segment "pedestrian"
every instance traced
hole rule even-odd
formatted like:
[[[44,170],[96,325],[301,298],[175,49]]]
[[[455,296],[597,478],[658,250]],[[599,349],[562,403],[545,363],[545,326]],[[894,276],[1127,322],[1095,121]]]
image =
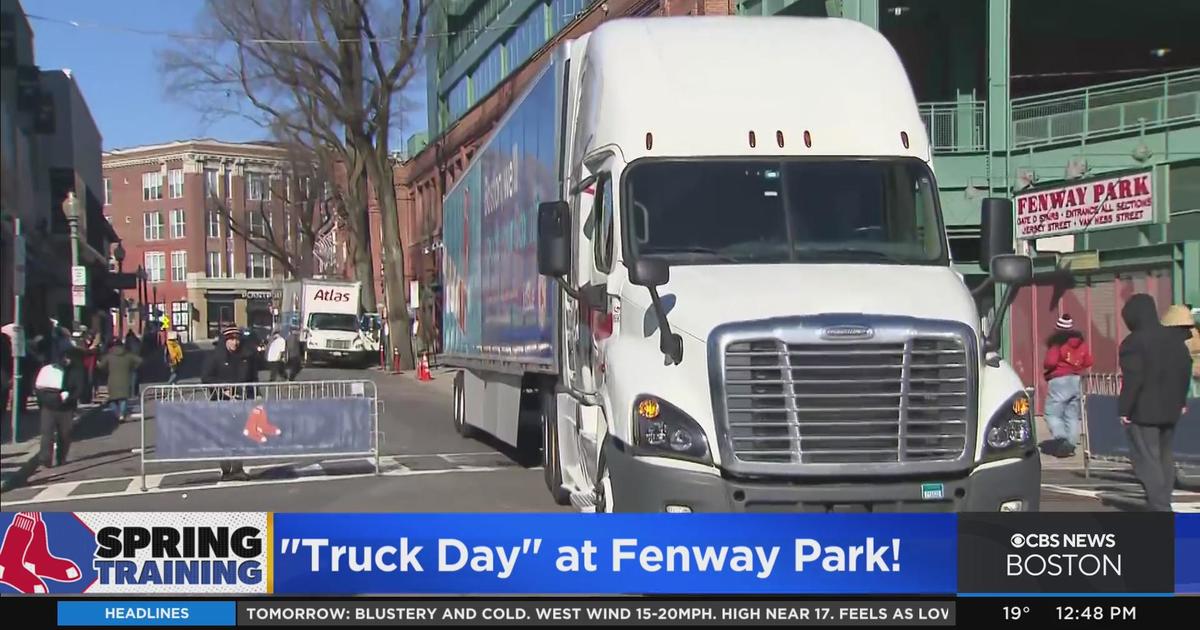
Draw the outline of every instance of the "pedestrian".
[[[142,340],[131,329],[125,336],[124,345],[127,351],[134,356],[142,357]],[[135,370],[132,376],[131,387],[131,393],[136,400],[140,393],[140,368]]]
[[[86,383],[82,360],[82,351],[76,347],[65,351],[58,361],[43,366],[38,372],[35,383],[35,392],[40,406],[40,426],[41,432],[40,461],[44,467],[51,468],[66,463],[70,446],[75,413],[81,396],[85,393]]]
[[[178,372],[184,357],[183,349],[181,344],[178,339],[178,333],[172,329],[168,334],[166,346],[166,358],[170,373],[167,383],[169,385],[174,385],[178,379]]]
[[[242,332],[236,327],[227,327],[220,332],[223,343],[215,347],[208,357],[202,372],[201,381],[205,384],[213,385],[230,384],[242,384],[255,380],[250,373],[253,368],[253,363],[249,355],[242,350]],[[245,472],[241,461],[225,460],[220,462],[221,480],[248,480],[249,476]],[[209,397],[214,400],[236,400],[245,398],[247,393],[234,387],[213,387]]]
[[[1190,377],[1190,358],[1187,348],[1177,331],[1162,326],[1158,318],[1153,298],[1147,294],[1134,294],[1124,306],[1121,315],[1131,333],[1120,344],[1121,389],[1119,399],[1119,414],[1130,442],[1134,472],[1145,491],[1148,508],[1153,511],[1172,511],[1171,498],[1176,476],[1172,447],[1175,427],[1184,412]]]
[[[294,381],[297,377],[303,365],[304,353],[303,347],[300,341],[300,337],[298,329],[294,327],[290,329],[286,338],[285,355],[285,360],[287,368],[286,375],[288,381]]]
[[[1191,361],[1192,397],[1200,396],[1200,328],[1194,318],[1192,306],[1180,304],[1169,307],[1162,319],[1163,326],[1172,328],[1183,341],[1189,352]]]
[[[277,328],[272,333],[266,352],[266,359],[270,374],[269,381],[274,382],[287,380],[285,372],[286,346],[286,341]]]
[[[90,404],[95,399],[98,386],[97,368],[102,350],[100,336],[93,330],[87,329],[83,337],[83,357],[82,361],[87,375],[87,385],[84,398],[80,402],[84,404]]]
[[[1066,313],[1058,318],[1055,331],[1046,341],[1047,350],[1043,364],[1045,377],[1048,383],[1048,392],[1045,410],[1045,418],[1054,440],[1047,452],[1058,457],[1070,457],[1074,455],[1078,444],[1081,430],[1081,374],[1093,365],[1093,357],[1082,333],[1075,329],[1072,317]]]
[[[110,411],[115,414],[119,423],[126,421],[129,417],[129,401],[134,395],[133,389],[135,380],[135,376],[143,360],[140,356],[132,353],[122,344],[114,343],[107,354],[100,360],[100,366],[107,371],[108,376],[107,380]]]

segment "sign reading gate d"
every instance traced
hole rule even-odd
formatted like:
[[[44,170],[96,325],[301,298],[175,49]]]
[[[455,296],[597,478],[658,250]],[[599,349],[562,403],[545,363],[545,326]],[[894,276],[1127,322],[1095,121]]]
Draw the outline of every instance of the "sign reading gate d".
[[[1153,178],[1150,170],[1110,178],[1030,191],[1015,196],[1016,216],[1019,239],[1031,239],[1062,234],[1153,223]]]

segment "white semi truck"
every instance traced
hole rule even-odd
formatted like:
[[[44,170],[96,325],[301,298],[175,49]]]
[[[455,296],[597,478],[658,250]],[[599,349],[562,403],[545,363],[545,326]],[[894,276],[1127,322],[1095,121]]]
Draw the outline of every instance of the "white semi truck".
[[[598,511],[1023,511],[1039,509],[1040,466],[1027,394],[1016,374],[998,355],[1000,323],[1015,291],[1032,276],[1031,260],[1013,252],[1011,202],[990,198],[982,204],[983,264],[992,277],[982,291],[1006,290],[997,307],[984,315],[951,260],[928,141],[907,76],[895,51],[877,31],[848,20],[791,18],[654,18],[614,20],[554,50],[552,59],[517,100],[444,200],[445,363],[457,367],[452,418],[461,433],[487,432],[529,454],[540,451],[548,489],[558,502]]]
[[[361,365],[378,360],[378,341],[364,330],[361,324],[360,303],[361,282],[317,279],[305,279],[287,282],[283,285],[281,317],[285,329],[298,328],[305,355],[305,363],[327,363]]]

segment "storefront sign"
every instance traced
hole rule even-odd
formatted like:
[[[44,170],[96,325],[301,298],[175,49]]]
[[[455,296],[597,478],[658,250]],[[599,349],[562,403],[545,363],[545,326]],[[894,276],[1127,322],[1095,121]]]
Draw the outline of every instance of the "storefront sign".
[[[1027,239],[1101,229],[1106,229],[1151,223],[1153,219],[1153,185],[1151,171],[1145,171],[1112,178],[1047,189],[1035,190],[1015,196],[1018,238]]]
[[[272,300],[278,296],[277,293],[269,290],[245,290],[244,295],[245,299],[257,300]]]

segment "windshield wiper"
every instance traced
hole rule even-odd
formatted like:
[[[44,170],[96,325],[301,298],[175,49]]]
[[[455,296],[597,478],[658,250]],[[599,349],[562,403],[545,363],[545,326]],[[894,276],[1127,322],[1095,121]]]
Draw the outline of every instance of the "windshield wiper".
[[[883,251],[873,249],[849,248],[825,249],[797,249],[796,254],[800,257],[818,258],[828,256],[832,257],[837,256],[845,258],[856,258],[866,256],[884,260],[899,265],[913,264],[914,261],[900,258]]]
[[[700,254],[712,256],[728,262],[735,263],[741,262],[736,258],[732,257],[710,248],[684,246],[686,247],[656,248],[658,249],[643,249],[639,254],[646,255],[659,255]]]

